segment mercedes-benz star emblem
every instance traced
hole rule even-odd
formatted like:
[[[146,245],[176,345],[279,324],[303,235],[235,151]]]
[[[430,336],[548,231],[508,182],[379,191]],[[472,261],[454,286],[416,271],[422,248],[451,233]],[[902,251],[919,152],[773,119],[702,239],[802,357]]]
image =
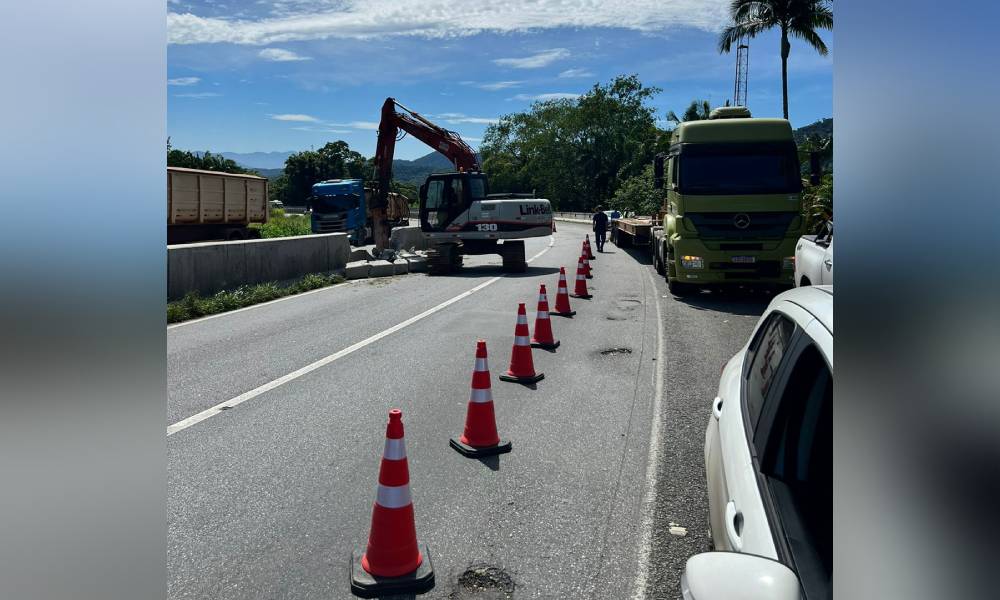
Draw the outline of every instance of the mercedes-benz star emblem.
[[[746,214],[741,213],[736,215],[733,219],[733,223],[736,228],[741,229],[746,229],[750,224],[750,217]]]

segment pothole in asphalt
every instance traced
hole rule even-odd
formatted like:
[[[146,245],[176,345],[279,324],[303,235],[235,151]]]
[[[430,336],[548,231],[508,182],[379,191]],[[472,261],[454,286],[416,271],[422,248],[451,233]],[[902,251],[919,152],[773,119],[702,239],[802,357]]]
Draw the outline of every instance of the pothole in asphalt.
[[[619,299],[615,302],[618,309],[627,311],[634,310],[642,304],[641,301],[633,299]]]
[[[507,600],[512,599],[515,588],[515,584],[512,577],[502,568],[485,564],[474,564],[464,571],[458,578],[457,583],[449,596],[450,600],[485,600]]]
[[[632,348],[622,347],[615,347],[599,351],[599,354],[603,356],[607,356],[623,354],[632,354]]]
[[[611,313],[611,314],[606,315],[605,319],[611,321],[623,321],[628,319],[625,315]]]

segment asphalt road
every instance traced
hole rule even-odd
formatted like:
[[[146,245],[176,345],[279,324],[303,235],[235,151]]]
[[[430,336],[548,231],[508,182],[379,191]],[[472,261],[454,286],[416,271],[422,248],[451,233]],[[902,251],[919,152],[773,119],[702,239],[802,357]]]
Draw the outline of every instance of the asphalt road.
[[[174,598],[349,598],[349,553],[366,543],[388,408],[403,409],[418,537],[430,547],[438,585],[426,598],[629,598],[643,590],[648,598],[679,598],[678,578],[687,555],[708,549],[702,439],[721,366],[745,340],[768,299],[703,296],[684,302],[671,297],[642,254],[609,245],[594,263],[593,300],[573,300],[574,319],[552,318],[553,330],[563,344],[554,352],[534,350],[535,368],[546,375],[533,389],[496,379],[509,362],[517,302],[525,302],[532,323],[539,283],[546,283],[553,302],[559,266],[567,266],[571,283],[585,226],[559,222],[557,235],[527,241],[527,256],[536,256],[525,275],[502,275],[498,257],[469,257],[461,276],[433,278],[419,274],[347,284],[168,329],[168,535],[168,596]],[[513,442],[513,451],[494,460],[467,460],[448,447],[448,439],[462,432],[476,340],[488,341],[498,429]],[[686,538],[666,533],[669,521],[689,529]]]

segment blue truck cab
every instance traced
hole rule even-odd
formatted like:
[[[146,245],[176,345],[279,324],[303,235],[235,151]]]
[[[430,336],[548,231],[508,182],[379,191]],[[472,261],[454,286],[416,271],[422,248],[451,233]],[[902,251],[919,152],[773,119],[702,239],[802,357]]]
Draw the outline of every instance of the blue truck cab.
[[[312,208],[311,227],[313,233],[324,233],[343,232],[350,234],[350,242],[355,245],[364,244],[371,234],[367,216],[365,192],[362,179],[333,179],[313,184],[310,202]]]

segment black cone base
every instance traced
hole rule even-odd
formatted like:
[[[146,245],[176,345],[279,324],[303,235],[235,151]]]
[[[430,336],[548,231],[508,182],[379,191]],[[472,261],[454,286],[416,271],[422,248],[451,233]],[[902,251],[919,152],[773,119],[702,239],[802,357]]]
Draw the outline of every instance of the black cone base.
[[[553,315],[557,316],[566,317],[568,318],[574,316],[576,313],[576,311],[562,312],[551,312],[550,310],[550,316]]]
[[[512,446],[510,441],[501,438],[498,444],[494,446],[484,447],[474,447],[462,443],[459,438],[451,438],[449,442],[450,446],[461,454],[467,457],[474,458],[496,455],[511,452]]]
[[[582,299],[591,299],[593,296],[590,294],[583,295],[571,294],[570,296],[575,298]]]
[[[533,348],[539,348],[547,350],[554,350],[559,347],[560,341],[557,340],[551,343],[545,343],[532,341],[530,344]]]
[[[419,567],[412,573],[397,577],[381,577],[370,574],[361,566],[361,558],[363,551],[356,551],[352,553],[351,577],[351,592],[362,598],[372,598],[400,594],[422,594],[431,590],[435,584],[435,579],[430,554],[426,545],[419,543],[418,547],[423,559]]]
[[[537,373],[532,376],[515,376],[507,373],[499,374],[499,380],[524,384],[532,384],[544,378],[544,373]]]

